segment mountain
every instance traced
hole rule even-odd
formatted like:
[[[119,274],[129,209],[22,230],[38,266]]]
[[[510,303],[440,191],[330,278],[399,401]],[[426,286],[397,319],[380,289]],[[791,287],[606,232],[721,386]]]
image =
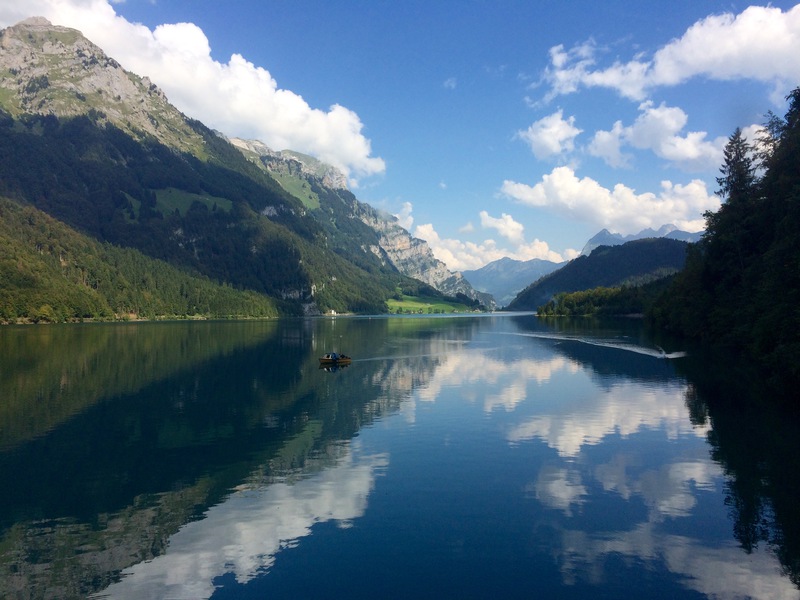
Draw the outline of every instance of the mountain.
[[[190,124],[186,117],[171,105],[162,91],[149,80],[125,71],[117,62],[88,40],[77,30],[55,26],[42,17],[33,17],[0,32],[0,65],[2,69],[3,109],[14,119],[33,114],[55,116],[61,119],[89,115],[101,123],[110,123],[138,140],[154,139],[168,147],[202,158],[206,155],[203,138]]]
[[[261,160],[254,160],[219,134],[180,113],[148,79],[129,73],[75,29],[54,26],[42,18],[32,18],[0,32],[0,196],[37,208],[78,233],[96,241],[134,250],[149,258],[164,261],[181,272],[238,290],[247,290],[273,298],[283,313],[354,312],[384,312],[387,298],[420,284],[402,273],[380,246],[381,235],[355,214],[361,205],[344,186],[347,182],[331,168],[297,153],[279,153],[282,163],[295,166],[302,177],[293,177],[295,188],[285,183],[290,177],[268,170]],[[111,306],[115,314],[133,312],[129,305]]]
[[[521,290],[531,283],[559,268],[562,264],[540,259],[534,259],[527,261],[521,261],[505,257],[490,263],[479,269],[463,271],[463,275],[477,290],[491,294],[500,306],[505,306],[511,302]]]
[[[369,245],[367,249],[382,261],[391,265],[404,275],[416,279],[449,296],[463,294],[489,308],[495,308],[495,298],[484,290],[478,291],[458,272],[451,272],[443,262],[435,258],[427,242],[411,235],[407,230],[400,226],[397,218],[358,200],[347,188],[345,176],[333,167],[301,153],[288,151],[275,152],[261,142],[234,138],[230,141],[249,158],[261,165],[289,192],[301,199],[309,210],[325,225],[337,226],[346,220],[358,220],[378,236],[377,243]]]
[[[629,242],[615,246],[601,246],[593,250],[589,256],[580,256],[557,270],[543,277],[523,290],[507,307],[510,310],[535,310],[546,303],[558,293],[586,290],[598,287],[612,287],[646,283],[682,270],[685,262],[688,242],[663,238],[646,238]]]
[[[589,240],[582,249],[581,255],[588,256],[596,248],[602,245],[609,246],[620,245],[630,241],[648,238],[662,238],[673,239],[693,243],[699,241],[703,232],[692,233],[676,229],[674,225],[669,224],[661,226],[657,231],[650,228],[643,230],[638,233],[625,236],[617,233],[611,233],[607,229],[603,229]]]

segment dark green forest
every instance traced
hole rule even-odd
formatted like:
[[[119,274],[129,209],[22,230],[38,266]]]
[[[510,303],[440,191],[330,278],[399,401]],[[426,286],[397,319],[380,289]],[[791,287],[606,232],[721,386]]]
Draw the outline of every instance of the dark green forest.
[[[49,284],[27,287],[21,278],[6,270],[2,283],[5,304],[1,319],[58,320],[130,314],[139,316],[197,314],[217,317],[220,313],[249,315],[302,314],[304,305],[313,302],[320,311],[375,313],[386,311],[386,301],[406,278],[363,247],[377,243],[376,234],[360,222],[330,208],[312,214],[269,175],[246,159],[236,148],[198,122],[188,123],[204,139],[205,160],[183,154],[142,135],[142,142],[103,120],[100,112],[73,118],[29,115],[16,119],[0,113],[0,195],[17,203],[39,209],[88,239],[99,241],[112,279],[118,263],[146,257],[163,263],[150,262],[151,279],[168,264],[185,278],[199,277],[197,287],[213,283],[226,292],[252,292],[243,306],[243,295],[226,310],[214,300],[162,295],[163,285],[155,295],[148,279],[116,281],[112,289],[140,287],[121,295],[84,280],[76,288],[75,277],[63,265],[64,285],[48,275]],[[342,198],[327,198],[328,206],[345,205]],[[139,252],[124,254],[110,255],[123,248]],[[22,271],[33,269],[33,264],[20,263]],[[29,239],[35,249],[43,242]]]
[[[537,314],[544,316],[635,316],[642,315],[666,289],[672,282],[673,276],[667,276],[642,285],[629,284],[616,287],[599,287],[576,292],[566,292],[558,293],[552,300],[537,308]]]
[[[280,314],[280,304],[265,295],[218,284],[199,274],[182,270],[163,261],[147,257],[137,250],[120,248],[108,243],[101,243],[77,232],[37,209],[0,198],[0,322],[51,322],[171,317],[175,318],[199,316],[220,318],[243,317],[274,317]]]
[[[800,382],[800,87],[788,95],[788,111],[783,119],[768,112],[763,138],[748,141],[738,128],[729,138],[718,184],[724,202],[718,212],[706,214],[706,232],[702,240],[690,248],[685,268],[649,311],[650,320],[658,326],[691,338],[711,343],[745,355],[767,370],[785,391]]]

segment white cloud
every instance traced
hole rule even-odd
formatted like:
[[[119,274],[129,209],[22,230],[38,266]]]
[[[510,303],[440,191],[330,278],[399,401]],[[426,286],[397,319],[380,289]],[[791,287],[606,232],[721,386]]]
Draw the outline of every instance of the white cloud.
[[[737,15],[729,13],[709,16],[693,24],[680,38],[672,40],[653,54],[652,58],[637,57],[627,62],[617,61],[608,68],[596,69],[598,49],[591,40],[567,50],[561,44],[550,49],[550,67],[545,71],[544,78],[551,90],[545,99],[575,92],[582,87],[603,87],[615,90],[624,97],[636,100],[643,100],[654,87],[679,85],[696,76],[721,81],[748,79],[771,84],[775,90],[774,98],[779,101],[800,78],[800,34],[800,4],[784,12],[780,8],[752,6]]]
[[[525,261],[537,258],[557,262],[561,262],[577,257],[581,252],[576,249],[567,249],[561,254],[550,249],[548,243],[538,239],[528,242],[524,239],[524,226],[516,221],[511,215],[503,213],[500,218],[491,217],[486,210],[479,213],[482,228],[494,229],[511,244],[510,248],[501,247],[494,239],[487,239],[480,243],[448,238],[442,238],[431,223],[417,225],[413,232],[414,236],[427,242],[435,257],[445,263],[450,270],[458,271],[478,269],[489,263],[504,257]],[[402,226],[410,232],[414,219],[412,215],[413,205],[409,202],[405,202],[400,213],[394,215]],[[460,233],[467,234],[474,233],[475,227],[471,221],[459,229]]]
[[[524,226],[514,220],[512,216],[504,213],[500,218],[495,218],[490,216],[487,211],[480,211],[481,225],[485,228],[495,229],[501,235],[513,243],[520,244],[524,242]]]
[[[405,202],[402,207],[400,213],[393,215],[398,219],[399,225],[408,231],[410,231],[414,220],[412,215],[413,207],[412,203],[408,202]]]
[[[536,482],[530,485],[526,489],[534,494],[535,498],[550,508],[563,511],[567,516],[572,516],[572,508],[575,504],[579,506],[585,503],[588,491],[581,481],[580,472],[573,468],[559,468],[552,465],[547,465],[540,469]]]
[[[267,70],[253,64],[236,53],[225,64],[212,59],[209,41],[201,29],[192,23],[164,24],[152,30],[142,25],[131,23],[116,15],[112,6],[105,0],[31,0],[0,7],[0,27],[12,25],[32,15],[43,16],[55,24],[78,29],[127,69],[149,78],[165,91],[171,102],[186,114],[230,136],[259,139],[274,149],[291,149],[310,154],[342,170],[357,186],[357,178],[385,172],[384,159],[372,156],[371,143],[363,134],[363,125],[356,113],[338,104],[331,106],[327,111],[312,107],[297,93],[280,88]]]
[[[457,86],[457,79],[454,77],[450,77],[444,81],[443,86],[447,89],[455,89]]]
[[[558,213],[622,233],[634,233],[649,227],[659,227],[664,224],[671,223],[686,231],[701,231],[704,226],[703,212],[707,210],[717,211],[720,204],[719,199],[707,191],[705,183],[696,179],[685,185],[662,181],[660,194],[647,193],[637,194],[634,190],[619,183],[611,190],[603,187],[596,181],[587,177],[579,179],[571,168],[562,166],[543,176],[541,181],[533,186],[508,180],[503,183],[501,192],[522,204],[550,209]]]
[[[719,137],[712,141],[706,140],[706,132],[690,132],[683,136],[679,135],[688,121],[688,117],[684,111],[677,107],[670,107],[663,103],[656,107],[650,102],[645,102],[639,105],[640,114],[632,125],[626,127],[619,121],[615,122],[611,131],[597,131],[588,148],[589,153],[603,159],[610,167],[630,167],[631,156],[622,152],[623,145],[627,144],[637,149],[651,151],[658,157],[668,161],[687,171],[703,171],[715,168],[723,162],[723,151],[727,138]]]
[[[457,388],[464,390],[465,395],[477,392],[469,399],[478,403],[483,399],[483,409],[487,414],[497,410],[513,413],[518,406],[536,395],[535,389],[548,383],[554,375],[560,372],[577,373],[581,368],[579,364],[566,357],[555,355],[545,358],[529,358],[513,361],[496,360],[482,352],[466,348],[459,352],[453,352],[452,341],[448,340],[440,349],[436,342],[432,342],[429,353],[441,353],[442,358],[429,379],[416,390],[416,397],[421,401],[436,402],[443,390]],[[482,364],[480,369],[470,368],[478,361]]]
[[[629,167],[632,160],[632,154],[622,152],[623,140],[625,130],[620,121],[616,121],[611,131],[597,131],[588,147],[589,154],[601,158],[610,166],[616,168]]]
[[[575,117],[571,116],[567,119],[563,119],[563,112],[560,108],[558,111],[535,122],[526,130],[517,132],[516,137],[522,139],[528,143],[535,156],[539,159],[543,159],[570,152],[574,149],[574,139],[583,131],[574,126]]]
[[[560,555],[565,558],[560,568],[565,582],[573,585],[585,578],[591,581],[601,580],[612,575],[610,569],[620,558],[628,563],[669,570],[682,585],[707,597],[723,599],[750,598],[797,599],[797,590],[789,579],[776,568],[774,555],[768,549],[758,549],[743,559],[742,549],[731,543],[704,547],[694,537],[668,534],[651,522],[644,522],[631,529],[587,533],[582,530],[563,530],[556,538]]]
[[[523,261],[539,258],[556,262],[563,262],[566,258],[573,258],[578,255],[579,251],[572,249],[567,250],[563,255],[551,250],[546,242],[536,239],[529,243],[523,241],[511,249],[498,246],[496,240],[490,239],[477,243],[455,239],[441,238],[431,223],[418,225],[415,229],[414,236],[426,241],[430,247],[435,257],[445,263],[449,269],[458,271],[478,269],[493,261],[506,257]]]

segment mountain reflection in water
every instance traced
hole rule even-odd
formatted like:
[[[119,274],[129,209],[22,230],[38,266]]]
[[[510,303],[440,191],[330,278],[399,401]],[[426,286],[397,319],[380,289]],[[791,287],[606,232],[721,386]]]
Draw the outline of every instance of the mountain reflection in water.
[[[559,321],[553,325],[523,315],[449,318],[348,318],[239,323],[198,323],[46,328],[0,329],[0,372],[0,485],[6,491],[0,500],[0,596],[30,598],[293,597],[616,596],[798,598],[798,509],[791,501],[798,479],[796,422],[753,407],[752,395],[728,407],[709,364],[725,379],[724,367],[666,341],[649,339],[638,325]],[[320,371],[317,357],[332,348],[353,355],[353,365],[335,372]],[[738,417],[749,399],[746,426]],[[54,412],[35,410],[42,399]]]

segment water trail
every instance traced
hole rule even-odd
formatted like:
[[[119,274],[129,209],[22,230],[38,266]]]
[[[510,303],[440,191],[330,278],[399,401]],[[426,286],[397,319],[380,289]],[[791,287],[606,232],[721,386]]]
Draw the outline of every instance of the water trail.
[[[661,359],[674,359],[687,356],[686,352],[682,351],[667,353],[659,345],[654,348],[650,348],[630,343],[615,339],[610,339],[606,340],[597,338],[590,338],[560,334],[546,333],[511,333],[508,335],[519,335],[525,337],[531,337],[541,339],[546,339],[560,341],[568,341],[597,346],[612,348],[650,356]]]

